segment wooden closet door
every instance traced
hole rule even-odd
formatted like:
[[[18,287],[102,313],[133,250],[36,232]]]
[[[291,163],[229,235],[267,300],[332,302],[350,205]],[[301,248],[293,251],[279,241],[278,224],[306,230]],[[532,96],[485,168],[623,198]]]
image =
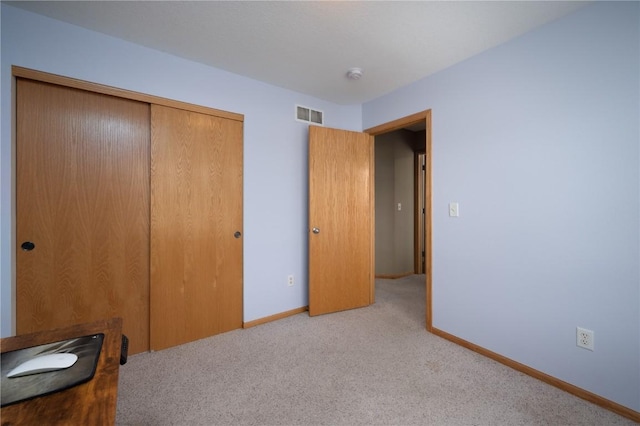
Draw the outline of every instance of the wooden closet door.
[[[17,79],[17,145],[16,149],[17,245],[16,249],[17,285],[16,305],[17,333],[21,334],[116,317],[123,317],[123,331],[130,339],[130,354],[149,349],[149,104],[23,79]]]
[[[151,105],[151,349],[158,350],[239,328],[242,322],[242,122],[163,106]]]

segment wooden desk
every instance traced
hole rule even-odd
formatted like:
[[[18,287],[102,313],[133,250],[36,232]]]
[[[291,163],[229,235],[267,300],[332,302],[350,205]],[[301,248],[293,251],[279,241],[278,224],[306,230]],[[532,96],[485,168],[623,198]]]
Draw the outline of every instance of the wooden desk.
[[[122,336],[122,320],[118,318],[59,329],[0,339],[0,349],[2,353],[92,334],[103,333],[104,338],[100,355],[94,377],[87,382],[63,391],[2,407],[0,411],[0,421],[3,426],[14,425],[111,425],[115,424],[119,367]]]

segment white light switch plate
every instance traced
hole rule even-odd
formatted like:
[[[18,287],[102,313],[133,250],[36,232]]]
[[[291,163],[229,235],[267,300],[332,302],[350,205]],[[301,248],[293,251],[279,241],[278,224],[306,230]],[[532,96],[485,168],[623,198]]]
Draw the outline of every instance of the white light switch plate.
[[[453,202],[449,203],[449,216],[452,217],[458,217],[459,215],[459,206],[457,202]]]

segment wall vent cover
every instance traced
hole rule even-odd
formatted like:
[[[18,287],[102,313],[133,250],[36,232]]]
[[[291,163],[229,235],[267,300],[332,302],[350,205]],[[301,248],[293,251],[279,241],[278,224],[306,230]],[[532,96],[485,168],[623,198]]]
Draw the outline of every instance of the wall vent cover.
[[[324,115],[322,111],[316,110],[304,106],[296,105],[296,120],[312,124],[323,125],[324,121]]]

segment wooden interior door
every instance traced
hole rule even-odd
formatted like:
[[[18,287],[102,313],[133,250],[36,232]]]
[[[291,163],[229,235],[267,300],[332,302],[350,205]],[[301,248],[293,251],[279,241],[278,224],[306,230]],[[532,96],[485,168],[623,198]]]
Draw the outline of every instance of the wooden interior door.
[[[130,339],[130,354],[148,350],[149,340],[149,104],[23,79],[17,79],[16,168],[16,232],[17,242],[16,265],[17,269],[16,322],[18,334],[40,331],[116,317],[123,317],[123,331]]]
[[[158,350],[242,327],[242,209],[242,122],[164,106],[151,105],[151,349]]]
[[[373,137],[367,134],[314,126],[309,127],[309,311],[311,316],[367,306],[374,301],[374,255],[373,248],[374,222]]]

